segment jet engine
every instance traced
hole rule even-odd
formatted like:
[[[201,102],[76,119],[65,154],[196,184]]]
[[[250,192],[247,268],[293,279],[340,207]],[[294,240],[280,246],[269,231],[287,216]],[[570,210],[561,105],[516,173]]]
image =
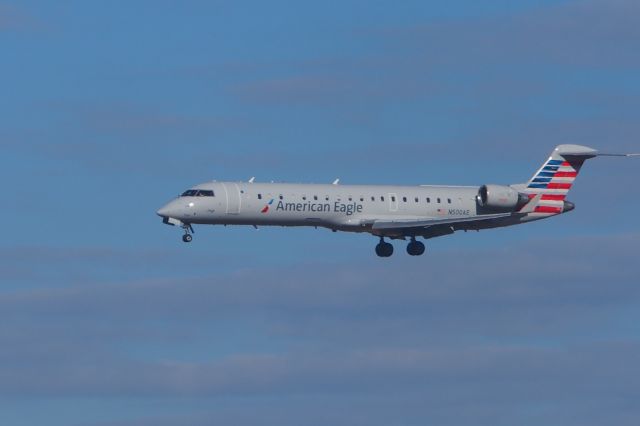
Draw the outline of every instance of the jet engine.
[[[483,185],[480,188],[476,197],[479,206],[494,210],[511,211],[515,211],[519,209],[529,201],[529,197],[525,194],[520,193],[514,189],[508,186],[494,185]]]

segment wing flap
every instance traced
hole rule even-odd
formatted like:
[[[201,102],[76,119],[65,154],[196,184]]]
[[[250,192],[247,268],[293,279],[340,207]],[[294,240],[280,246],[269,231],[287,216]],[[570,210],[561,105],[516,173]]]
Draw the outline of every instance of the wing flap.
[[[431,226],[482,221],[508,217],[512,215],[512,213],[501,213],[458,218],[434,218],[422,219],[400,220],[382,220],[374,221],[372,228],[374,230],[387,230],[396,229],[419,228],[426,228]]]

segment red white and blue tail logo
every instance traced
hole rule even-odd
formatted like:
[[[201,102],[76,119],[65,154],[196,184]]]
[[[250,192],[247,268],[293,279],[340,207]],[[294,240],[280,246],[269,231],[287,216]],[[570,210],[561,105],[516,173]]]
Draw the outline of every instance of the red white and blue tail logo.
[[[562,213],[565,199],[575,180],[585,159],[579,158],[573,159],[569,161],[561,156],[554,153],[528,183],[526,188],[530,198],[532,198],[541,193],[540,200],[534,211],[535,213],[554,214]]]

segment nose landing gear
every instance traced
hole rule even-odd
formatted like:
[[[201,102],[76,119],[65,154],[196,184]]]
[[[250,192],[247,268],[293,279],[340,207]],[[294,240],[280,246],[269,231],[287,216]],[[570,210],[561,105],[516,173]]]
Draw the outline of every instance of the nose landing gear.
[[[183,236],[182,237],[182,241],[186,243],[187,243],[191,242],[193,238],[191,234],[192,233],[194,233],[193,226],[192,228],[191,224],[185,224],[181,225],[185,232]]]

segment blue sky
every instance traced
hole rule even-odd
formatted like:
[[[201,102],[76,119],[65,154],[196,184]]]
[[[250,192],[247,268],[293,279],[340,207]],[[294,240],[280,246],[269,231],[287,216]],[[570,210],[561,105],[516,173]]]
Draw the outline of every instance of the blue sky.
[[[416,1],[264,2],[185,1],[69,2],[0,2],[0,67],[4,81],[0,112],[5,230],[0,249],[0,423],[16,425],[207,425],[211,424],[478,425],[555,425],[638,424],[640,329],[637,265],[640,242],[637,187],[640,163],[601,158],[586,165],[569,197],[578,207],[568,215],[520,227],[430,240],[426,256],[416,259],[400,255],[383,262],[374,256],[372,237],[306,229],[198,228],[192,245],[182,245],[178,231],[161,224],[154,210],[190,185],[212,179],[311,182],[434,184],[516,183],[526,181],[558,143],[579,143],[610,151],[640,151],[640,103],[638,3],[630,0],[544,1]]]

